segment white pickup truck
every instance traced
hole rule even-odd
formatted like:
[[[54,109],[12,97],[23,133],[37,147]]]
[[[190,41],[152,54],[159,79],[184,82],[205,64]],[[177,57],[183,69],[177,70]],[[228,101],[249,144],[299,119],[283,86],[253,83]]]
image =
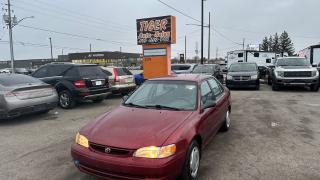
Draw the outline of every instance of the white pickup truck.
[[[286,57],[282,58],[278,58],[275,63],[275,65],[272,69],[271,74],[270,72],[271,77],[271,81],[273,81],[269,83],[272,84],[272,89],[275,91],[280,90],[278,89],[282,86],[309,86],[311,91],[319,91],[319,72],[316,68],[311,66],[310,62],[308,62],[306,58],[296,57]]]

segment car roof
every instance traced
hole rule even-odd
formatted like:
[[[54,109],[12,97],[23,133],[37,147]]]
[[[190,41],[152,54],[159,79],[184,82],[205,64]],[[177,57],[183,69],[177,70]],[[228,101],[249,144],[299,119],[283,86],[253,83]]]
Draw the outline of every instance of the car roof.
[[[169,80],[167,81],[187,81],[200,82],[205,79],[212,77],[213,76],[198,74],[178,74],[176,75],[172,75],[164,77],[157,78],[151,79],[148,80],[150,81],[165,80],[165,81]]]
[[[46,65],[55,66],[67,65],[74,66],[99,66],[96,64],[82,64],[68,63],[51,63]]]
[[[236,63],[232,63],[231,65],[236,64],[256,64],[257,66],[257,63],[255,62],[234,62]]]

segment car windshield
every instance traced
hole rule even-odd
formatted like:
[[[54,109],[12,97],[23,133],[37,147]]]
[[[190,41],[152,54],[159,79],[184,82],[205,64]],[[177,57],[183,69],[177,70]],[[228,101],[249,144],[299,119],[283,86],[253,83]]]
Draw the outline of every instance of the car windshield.
[[[229,72],[252,72],[257,70],[257,66],[256,64],[242,63],[244,64],[238,63],[240,64],[232,64],[229,69]]]
[[[289,59],[281,59],[277,60],[277,66],[310,66],[310,65],[307,61],[306,59],[300,58],[291,58]]]
[[[118,76],[122,76],[131,75],[133,74],[126,68],[116,68],[117,74]]]
[[[140,108],[167,109],[165,110],[195,110],[197,102],[197,88],[196,83],[187,81],[173,81],[166,80],[162,81],[151,81],[147,82],[141,86],[138,90],[134,92],[124,104],[126,106],[132,106]]]
[[[7,87],[19,85],[24,84],[41,83],[43,82],[35,78],[28,76],[24,75],[20,75],[16,74],[14,75],[0,75],[0,84],[3,86]]]
[[[202,66],[197,66],[193,71],[193,73],[213,73],[215,69],[215,67],[210,65],[211,66],[205,65],[200,65]]]
[[[172,65],[171,68],[173,70],[188,70],[192,67],[189,65]]]

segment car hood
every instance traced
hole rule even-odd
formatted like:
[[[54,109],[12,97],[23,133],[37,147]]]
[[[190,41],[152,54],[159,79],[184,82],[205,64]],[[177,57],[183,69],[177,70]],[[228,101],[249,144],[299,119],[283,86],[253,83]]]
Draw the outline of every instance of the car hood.
[[[250,76],[257,75],[257,72],[228,72],[228,75],[233,76]]]
[[[277,67],[276,70],[283,71],[314,71],[318,69],[311,67],[313,66],[279,66],[281,67]]]
[[[83,129],[84,134],[88,136],[89,141],[99,144],[106,145],[113,147],[132,149],[136,149],[148,146],[161,146],[174,131],[193,113],[189,111],[171,111],[165,110],[145,109],[120,106],[120,107],[109,113],[98,118],[95,122],[91,123]]]

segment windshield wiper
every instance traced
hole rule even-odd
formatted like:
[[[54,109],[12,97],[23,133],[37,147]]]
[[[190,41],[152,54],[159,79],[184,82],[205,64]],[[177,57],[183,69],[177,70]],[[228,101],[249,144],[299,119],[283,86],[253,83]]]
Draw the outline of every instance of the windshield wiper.
[[[175,107],[171,107],[162,105],[148,105],[145,107],[151,108],[162,109],[166,109],[178,111],[183,110]]]
[[[143,108],[148,108],[145,106],[139,105],[132,103],[125,103],[124,105],[132,107]]]

